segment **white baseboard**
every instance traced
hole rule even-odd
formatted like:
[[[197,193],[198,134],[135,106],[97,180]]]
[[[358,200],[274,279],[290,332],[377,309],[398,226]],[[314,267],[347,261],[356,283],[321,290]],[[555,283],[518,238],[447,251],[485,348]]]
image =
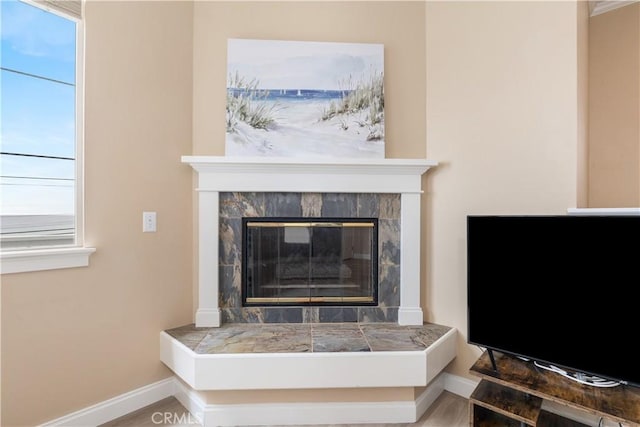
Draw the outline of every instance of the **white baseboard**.
[[[166,398],[174,395],[176,388],[176,380],[174,376],[123,394],[91,406],[56,419],[41,425],[41,427],[79,427],[96,426],[108,422]]]
[[[244,425],[274,425],[348,424],[369,423],[413,423],[422,416],[444,390],[454,393],[466,398],[470,396],[477,383],[471,380],[444,372],[436,377],[414,401],[374,402],[284,403],[252,404],[207,404],[198,393],[174,376],[123,394],[43,424],[39,427],[79,427],[96,426],[113,420],[173,395],[187,409],[194,419],[205,427]]]
[[[479,379],[477,381],[456,375],[444,372],[443,374],[444,378],[444,389],[450,392],[458,395],[467,399],[470,397],[473,391],[479,383]]]
[[[181,381],[176,375],[174,378],[175,382],[175,392],[174,396],[187,410],[200,424],[204,426],[204,415],[207,405],[198,392],[194,390],[189,386]]]
[[[429,385],[418,397],[415,402],[416,412],[415,416],[416,420],[420,419],[423,415],[440,395],[444,391],[445,379],[446,373],[442,373],[436,377]]]

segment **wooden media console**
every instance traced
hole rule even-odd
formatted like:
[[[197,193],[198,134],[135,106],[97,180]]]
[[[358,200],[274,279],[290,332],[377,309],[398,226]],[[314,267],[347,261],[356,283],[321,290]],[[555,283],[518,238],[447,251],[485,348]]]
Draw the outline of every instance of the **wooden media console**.
[[[491,427],[496,426],[507,427],[516,426],[565,427],[588,427],[584,424],[541,409],[542,402],[546,400],[586,412],[595,416],[619,423],[626,427],[640,427],[640,388],[624,385],[608,388],[584,385],[566,378],[556,373],[537,368],[533,363],[523,361],[514,357],[494,352],[497,372],[493,368],[489,355],[486,351],[471,368],[470,373],[482,379],[470,397],[470,425],[474,427]]]

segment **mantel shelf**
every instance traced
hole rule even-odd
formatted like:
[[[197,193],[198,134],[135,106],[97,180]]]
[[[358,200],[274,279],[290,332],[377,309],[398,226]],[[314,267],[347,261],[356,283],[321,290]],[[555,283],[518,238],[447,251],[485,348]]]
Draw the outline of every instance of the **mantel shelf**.
[[[208,156],[182,156],[182,162],[189,164],[199,175],[198,191],[228,191],[339,192],[384,193],[421,193],[421,177],[428,170],[438,164],[434,161],[425,159],[337,159],[322,158],[316,159],[267,157],[251,158]]]
[[[423,172],[430,167],[438,165],[436,161],[423,159],[386,158],[382,159],[362,158],[308,158],[286,157],[237,157],[215,156],[182,156],[182,162],[190,164],[195,167],[223,168],[239,166],[249,168],[283,168],[311,167],[316,169],[325,168],[333,169],[356,168],[378,168],[382,170],[389,169],[426,168]]]

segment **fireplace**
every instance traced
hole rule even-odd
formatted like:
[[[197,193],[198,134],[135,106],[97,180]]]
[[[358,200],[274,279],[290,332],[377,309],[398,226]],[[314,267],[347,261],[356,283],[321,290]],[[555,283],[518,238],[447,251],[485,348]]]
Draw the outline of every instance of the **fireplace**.
[[[378,257],[377,250],[378,218],[264,218],[244,217],[242,221],[242,306],[303,305],[319,306],[324,305],[377,305],[378,289]]]
[[[346,159],[240,158],[208,156],[183,156],[182,161],[189,164],[197,173],[198,236],[197,257],[197,308],[194,321],[197,327],[215,327],[224,323],[247,322],[289,322],[396,322],[402,325],[423,325],[420,293],[421,283],[421,211],[422,175],[438,163],[425,159]],[[378,306],[314,306],[310,305],[251,307],[243,306],[241,296],[241,251],[242,217],[311,217],[346,218],[357,217],[378,218]],[[378,213],[372,212],[370,201],[377,200]],[[226,198],[231,194],[241,195],[234,203]],[[356,214],[340,212],[347,207],[352,213],[355,205]],[[288,208],[294,208],[300,213],[290,213]]]

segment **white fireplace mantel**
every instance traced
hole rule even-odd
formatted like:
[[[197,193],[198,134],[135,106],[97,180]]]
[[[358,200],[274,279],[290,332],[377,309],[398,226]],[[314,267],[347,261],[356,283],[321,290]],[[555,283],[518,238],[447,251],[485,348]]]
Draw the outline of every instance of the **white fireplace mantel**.
[[[401,195],[400,278],[400,306],[398,314],[398,323],[404,325],[422,325],[423,315],[420,305],[420,199],[422,192],[422,175],[430,168],[436,166],[437,162],[425,159],[312,159],[263,157],[259,158],[242,158],[211,156],[182,156],[182,162],[190,165],[198,174],[199,221],[198,276],[199,295],[195,322],[197,327],[218,327],[221,323],[218,293],[219,289],[218,261],[219,217],[219,192],[303,192],[326,193],[396,193]]]

